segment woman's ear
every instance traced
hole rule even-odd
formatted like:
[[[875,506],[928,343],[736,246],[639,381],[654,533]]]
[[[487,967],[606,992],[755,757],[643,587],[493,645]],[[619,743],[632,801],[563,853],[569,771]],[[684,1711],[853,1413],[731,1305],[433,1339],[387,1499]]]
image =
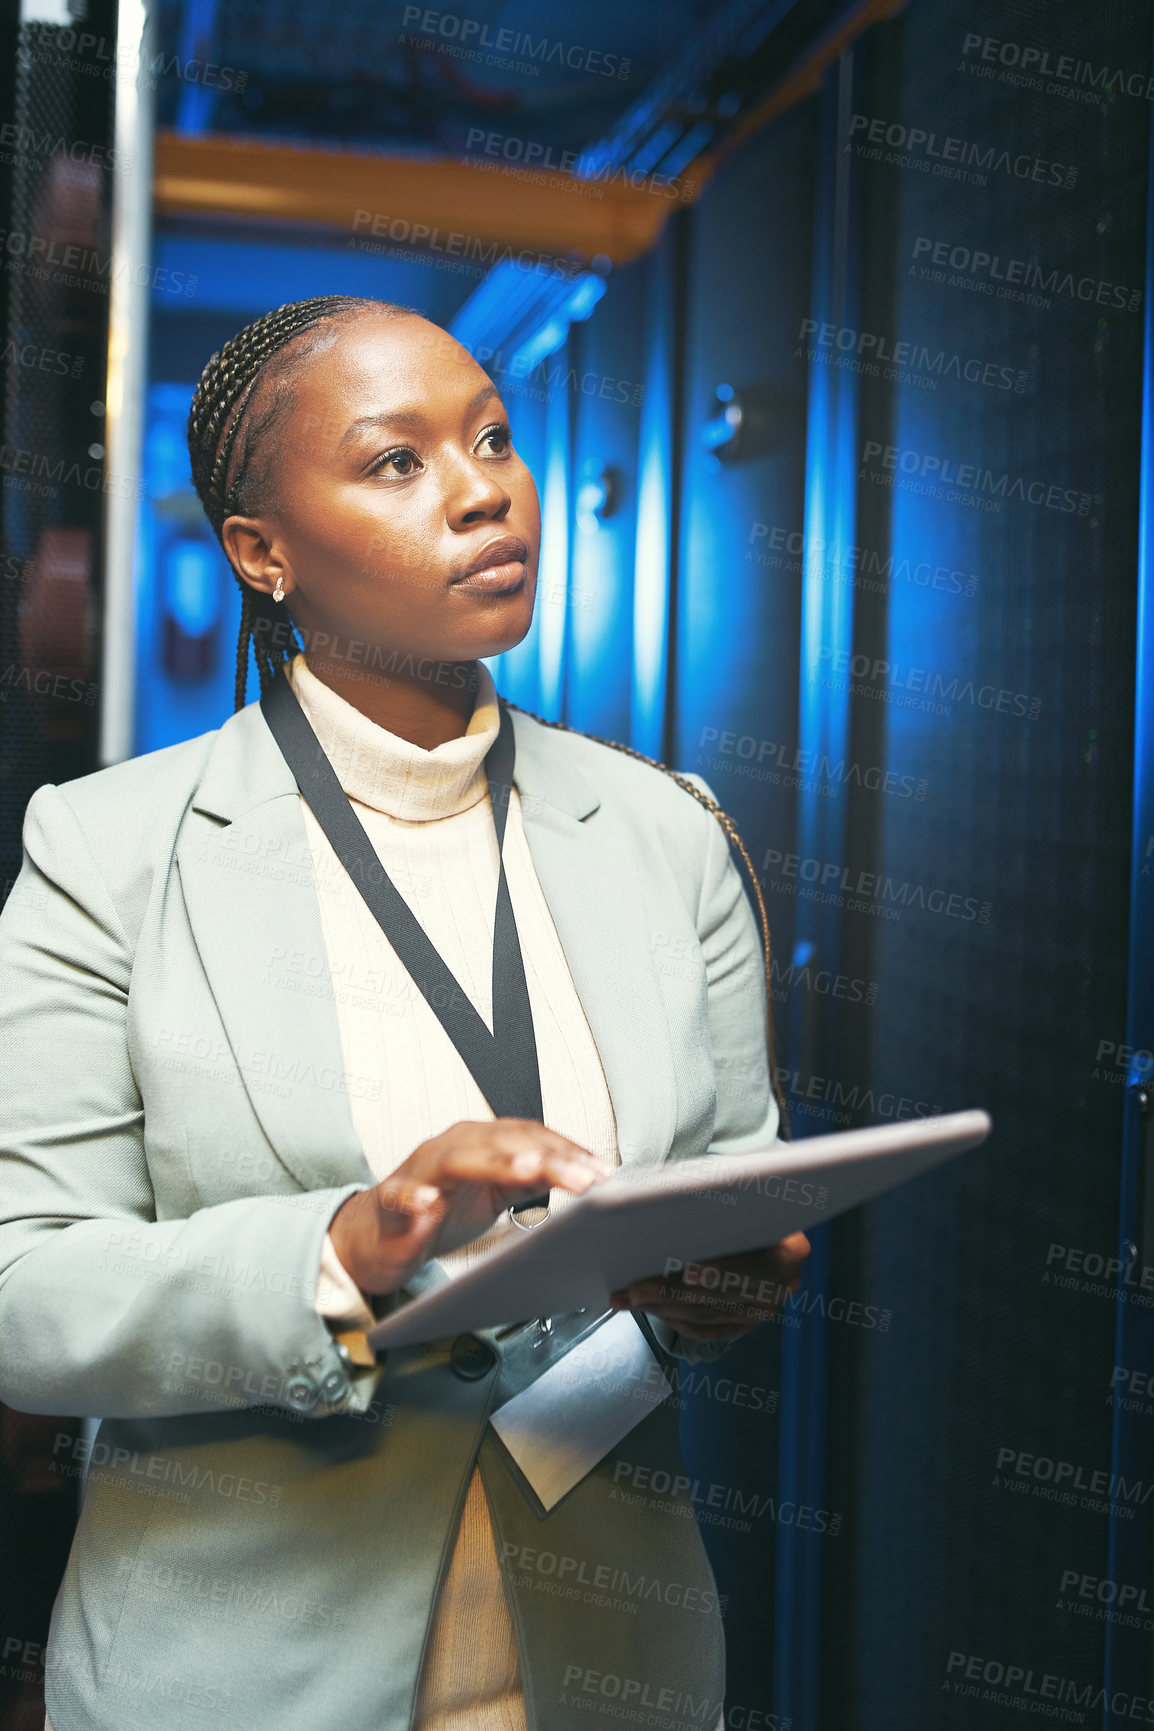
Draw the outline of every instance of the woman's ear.
[[[221,537],[226,554],[242,579],[252,587],[271,594],[279,580],[283,580],[283,589],[286,597],[293,586],[291,571],[282,553],[269,539],[265,526],[260,519],[232,515],[222,524]]]

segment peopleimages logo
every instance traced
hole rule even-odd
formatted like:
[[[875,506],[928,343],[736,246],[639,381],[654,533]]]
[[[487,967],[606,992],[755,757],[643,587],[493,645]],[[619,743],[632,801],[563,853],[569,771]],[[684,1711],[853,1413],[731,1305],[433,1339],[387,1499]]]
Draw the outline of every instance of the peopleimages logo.
[[[614,1609],[635,1613],[640,1600],[655,1600],[673,1608],[712,1613],[727,1608],[727,1596],[712,1590],[647,1576],[642,1572],[630,1574],[628,1569],[526,1545],[514,1540],[504,1542],[503,1551],[507,1565],[520,1571],[530,1586],[541,1586],[541,1578],[562,1596],[600,1603],[603,1595],[621,1595],[613,1604]]]
[[[949,1653],[943,1687],[955,1696],[986,1701],[992,1705],[1005,1706],[1087,1725],[1090,1721],[1074,1710],[1082,1707],[1099,1714],[1108,1707],[1112,1714],[1148,1724],[1154,1722],[1154,1701],[1117,1690],[1112,1696],[1102,1686],[1052,1673],[1038,1672],[1034,1668],[956,1651]],[[1047,1709],[1043,1702],[1067,1704]]]
[[[1113,1623],[1123,1627],[1140,1628],[1148,1632],[1154,1631],[1154,1588],[1097,1576],[1074,1569],[1065,1569],[1062,1574],[1059,1589],[1058,1608],[1071,1614]]]
[[[927,280],[945,280],[945,269],[962,278],[969,277],[987,293],[996,293],[1002,298],[1025,299],[1029,290],[1041,296],[1062,295],[1088,303],[1135,312],[1142,304],[1143,290],[1088,276],[1077,276],[1071,271],[1054,268],[1047,270],[1037,261],[1010,257],[942,239],[919,236],[913,242],[911,256],[914,261],[923,260],[942,273],[941,278],[930,276]]]
[[[104,287],[109,280],[123,281],[127,276],[139,286],[155,288],[168,295],[194,296],[198,278],[182,271],[134,263],[128,258],[114,259],[112,252],[104,256],[97,250],[74,243],[61,244],[56,237],[0,228],[0,249],[8,256],[4,268],[12,272],[80,287]]]
[[[1154,1587],[1132,1585],[1070,1569],[1063,1571],[1059,1588],[1060,1595],[1076,1590],[1079,1597],[1108,1605],[1130,1606],[1143,1611],[1154,1612]]]
[[[797,894],[799,898],[834,904],[855,912],[882,914],[893,922],[901,919],[903,909],[911,907],[985,925],[990,922],[991,904],[956,892],[905,880],[897,881],[876,871],[855,870],[836,861],[823,861],[814,857],[805,857],[771,848],[765,852],[761,868],[762,886]]]
[[[14,448],[2,443],[0,447],[0,469],[5,487],[37,493],[43,496],[55,496],[61,487],[79,487],[141,502],[145,496],[144,483],[138,478],[118,475],[104,468],[99,460],[82,467],[80,462],[24,448]]]
[[[432,46],[439,47],[441,43],[454,43],[467,51],[467,58],[481,59],[480,50],[485,50],[488,62],[495,62],[497,56],[520,58],[526,71],[538,76],[541,65],[551,64],[571,70],[622,80],[628,77],[632,64],[631,59],[578,44],[568,44],[543,36],[536,39],[525,32],[502,26],[492,31],[489,23],[454,13],[429,9],[417,4],[405,6],[401,30],[428,38]]]
[[[1154,1412],[1154,1371],[1129,1368],[1123,1365],[1114,1365],[1110,1380],[1110,1394],[1107,1398],[1107,1404],[1121,1406],[1124,1410],[1135,1411],[1142,1410]],[[1117,1393],[1119,1389],[1127,1390],[1126,1394],[1121,1395]]]
[[[58,1433],[53,1446],[54,1463],[63,1451],[66,1459],[92,1469],[108,1466],[111,1477],[133,1475],[146,1481],[191,1488],[232,1499],[275,1507],[280,1503],[283,1487],[232,1472],[217,1473],[192,1461],[185,1465],[177,1455],[156,1453],[144,1455],[137,1451],[66,1433]]]
[[[1048,1247],[1043,1282],[1068,1289],[1088,1290],[1112,1298],[1117,1297],[1119,1287],[1130,1289],[1130,1301],[1154,1308],[1154,1297],[1146,1298],[1147,1293],[1154,1294],[1154,1264],[1141,1264],[1136,1258],[1130,1259],[1052,1242]],[[1054,1270],[1055,1262],[1064,1271],[1060,1274]]]
[[[511,263],[522,271],[547,278],[571,279],[582,268],[572,259],[500,245],[497,241],[483,241],[462,231],[443,231],[438,227],[363,209],[356,209],[352,226],[352,235],[359,236],[365,232],[399,246],[409,245],[421,251],[439,253],[449,257],[476,261],[487,270]]]
[[[898,166],[906,166],[985,186],[991,172],[1017,179],[1072,189],[1077,182],[1078,168],[1025,152],[1000,148],[877,117],[855,114],[850,121],[849,137],[858,153],[870,160],[886,160]],[[888,148],[889,156],[883,156],[882,145]]]
[[[466,153],[480,153],[505,165],[537,171],[546,170],[575,177],[575,183],[583,190],[593,191],[613,182],[637,191],[656,193],[669,200],[692,201],[693,190],[690,185],[668,174],[598,160],[597,153],[555,149],[545,143],[478,127],[471,127],[466,136]]]
[[[1058,1461],[1047,1454],[1031,1454],[1028,1449],[1002,1448],[995,1464],[995,1486],[999,1472],[1068,1490],[1084,1490],[1091,1497],[1105,1497],[1122,1504],[1132,1504],[1133,1508],[1144,1508],[1154,1494],[1154,1484],[1143,1478],[1126,1478],[1101,1466],[1083,1466],[1077,1461]]]
[[[782,784],[781,772],[785,772],[784,786],[806,785],[805,778],[812,776],[832,792],[842,786],[857,786],[923,802],[929,782],[894,770],[840,758],[835,762],[827,755],[781,743],[706,726],[702,729],[698,744],[700,748],[716,747],[709,756],[701,749],[695,759],[695,765],[725,771],[741,768],[730,761],[735,757],[744,763],[771,764],[767,777],[773,785]]]
[[[1154,1064],[1154,1053],[1142,1048],[1135,1049],[1124,1042],[1101,1038],[1098,1043],[1092,1078],[1122,1083],[1126,1081],[1135,1057],[1143,1064]]]
[[[936,387],[938,378],[951,378],[996,389],[1023,393],[1027,380],[1027,371],[947,350],[908,340],[895,340],[887,335],[806,319],[801,320],[799,339],[813,337],[819,349],[831,351],[827,357],[811,347],[807,357],[826,359],[836,366],[847,356],[863,362],[863,369],[877,376],[886,362],[886,376],[901,375],[898,382],[915,382],[919,375],[928,375],[927,382]]]
[[[1065,513],[1088,515],[1093,498],[1089,492],[1006,472],[997,472],[976,463],[958,463],[953,457],[866,440],[861,451],[862,478],[884,480],[886,472],[929,484],[918,489],[932,496],[981,503],[986,509],[999,510],[1003,500],[1013,500]]]
[[[835,1536],[841,1532],[842,1514],[792,1501],[780,1501],[772,1495],[716,1482],[706,1484],[698,1479],[619,1459],[615,1462],[610,1499],[633,1504],[647,1502],[670,1513],[752,1532],[751,1520],[767,1518],[776,1524]],[[666,1499],[654,1505],[651,1498]],[[631,1488],[627,1491],[622,1488],[622,1480]]]
[[[1037,720],[1042,708],[1041,698],[988,684],[976,685],[973,680],[935,670],[849,652],[822,645],[817,653],[822,683],[834,689],[845,689],[847,680],[854,695],[879,697],[885,700],[910,698],[907,707],[926,708],[937,700],[941,707],[931,712],[949,715],[955,702],[994,712]],[[826,663],[831,671],[823,671]]]
[[[47,131],[38,133],[29,126],[14,122],[0,123],[0,159],[11,162],[25,156],[55,157],[112,169],[118,166],[126,172],[132,172],[133,160],[102,144],[79,139],[68,140],[62,135]],[[10,149],[16,153],[15,158],[4,154]]]
[[[886,593],[892,581],[903,581],[941,592],[973,597],[979,590],[978,574],[942,564],[935,559],[898,558],[892,553],[853,544],[844,546],[816,535],[806,536],[800,528],[755,522],[751,526],[745,562],[802,573],[806,561],[827,580],[848,582],[874,593]],[[767,543],[764,551],[754,547],[760,541]]]
[[[1015,70],[1021,75],[1015,81],[1040,90],[1043,77],[1055,80],[1058,86],[1088,87],[1095,96],[1123,95],[1148,101],[1154,96],[1154,78],[1147,72],[1085,61],[1071,55],[1054,54],[1048,49],[975,33],[966,33],[962,50],[964,64],[977,71],[982,62]]]

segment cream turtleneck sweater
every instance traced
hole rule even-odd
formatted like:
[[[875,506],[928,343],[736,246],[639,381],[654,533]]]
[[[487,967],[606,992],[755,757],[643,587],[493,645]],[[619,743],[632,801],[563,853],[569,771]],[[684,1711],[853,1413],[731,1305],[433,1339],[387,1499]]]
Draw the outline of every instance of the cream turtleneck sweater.
[[[493,931],[499,858],[483,761],[499,730],[498,696],[484,664],[466,734],[427,751],[375,724],[315,676],[299,653],[289,667],[293,688],[386,871],[490,1029]],[[371,1171],[378,1180],[388,1176],[420,1143],[460,1121],[492,1119],[493,1112],[455,1048],[398,958],[302,797],[347,1073],[382,1081],[378,1095],[350,1090],[349,1105]],[[516,1648],[480,1474],[474,1470],[426,1653],[413,1731],[524,1731],[525,1719]],[[601,1062],[530,857],[516,788],[512,789],[503,854],[534,1021],[545,1124],[598,1155],[608,1169],[618,1164],[615,1120]],[[327,1240],[316,1302],[321,1313],[364,1328],[373,1316]],[[514,1229],[505,1220],[477,1240],[439,1259],[450,1276],[460,1272]],[[554,1190],[553,1206],[564,1206],[569,1194]]]

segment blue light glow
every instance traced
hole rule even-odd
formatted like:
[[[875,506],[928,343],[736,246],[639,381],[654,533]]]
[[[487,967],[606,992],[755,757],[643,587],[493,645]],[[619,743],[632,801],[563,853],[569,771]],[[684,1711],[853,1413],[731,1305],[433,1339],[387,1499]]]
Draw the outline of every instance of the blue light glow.
[[[567,384],[553,390],[546,412],[546,455],[542,503],[542,533],[536,614],[539,654],[540,699],[543,713],[552,720],[562,717],[565,655],[568,613],[570,534],[570,466],[569,399]]]

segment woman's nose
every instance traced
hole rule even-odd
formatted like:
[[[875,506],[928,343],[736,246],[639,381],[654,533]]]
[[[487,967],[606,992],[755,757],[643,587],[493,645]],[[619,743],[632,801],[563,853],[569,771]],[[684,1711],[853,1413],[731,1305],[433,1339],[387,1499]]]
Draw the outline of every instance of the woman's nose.
[[[480,521],[501,519],[510,510],[511,498],[497,475],[477,462],[470,460],[455,466],[447,489],[446,514],[450,527],[462,527]]]

